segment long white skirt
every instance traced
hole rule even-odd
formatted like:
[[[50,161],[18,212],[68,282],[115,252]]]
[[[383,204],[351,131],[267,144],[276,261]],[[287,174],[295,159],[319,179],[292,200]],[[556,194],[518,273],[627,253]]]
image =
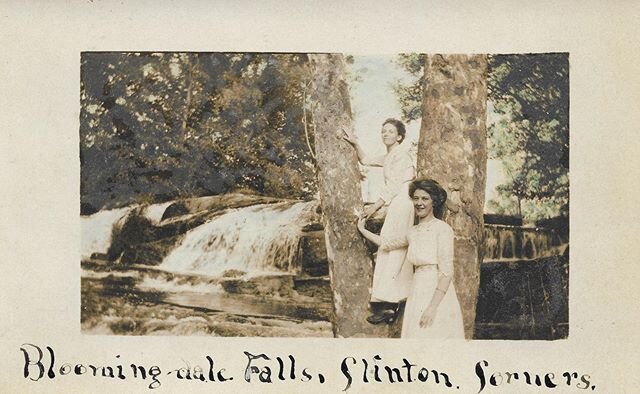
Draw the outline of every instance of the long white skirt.
[[[403,321],[401,336],[403,338],[464,338],[464,328],[461,310],[454,286],[452,281],[437,310],[435,318],[431,326],[426,328],[421,328],[419,324],[420,319],[430,302],[438,283],[438,270],[436,265],[421,266],[414,274],[410,292],[406,305]]]
[[[378,250],[373,278],[371,302],[398,302],[407,298],[413,274],[413,268],[411,264],[405,262],[407,248],[388,251]],[[414,207],[404,187],[393,199],[389,205],[381,232],[381,237],[394,238],[406,234],[409,228],[413,225],[414,215]]]

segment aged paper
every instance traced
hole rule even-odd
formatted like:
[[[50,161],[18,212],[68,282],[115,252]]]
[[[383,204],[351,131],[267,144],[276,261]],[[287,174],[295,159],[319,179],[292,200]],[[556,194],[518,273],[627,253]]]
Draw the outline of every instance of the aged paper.
[[[0,258],[4,283],[0,291],[0,345],[0,391],[5,392],[274,392],[341,392],[349,381],[340,369],[346,358],[353,378],[349,392],[478,392],[482,385],[475,366],[483,365],[486,380],[483,392],[636,392],[640,379],[634,367],[638,364],[636,326],[640,317],[634,300],[638,290],[637,241],[640,219],[635,208],[635,193],[639,189],[636,126],[639,122],[640,80],[635,73],[640,59],[637,43],[639,6],[628,0],[612,3],[580,2],[521,4],[509,1],[489,1],[480,3],[407,1],[394,3],[261,1],[109,2],[89,1],[28,3],[4,1],[0,11],[3,52],[0,63],[1,174],[4,193],[0,199]],[[568,52],[570,65],[571,205],[570,325],[569,339],[556,341],[425,341],[376,339],[221,338],[174,336],[144,337],[82,334],[80,327],[80,198],[79,123],[80,53],[85,51],[341,52],[359,54],[412,52],[435,53],[513,53]],[[403,358],[418,367],[447,372],[454,384],[450,389],[430,381],[397,383],[362,382],[363,363],[401,368]],[[274,378],[274,383],[261,383],[256,373],[249,384],[244,378],[249,357],[244,353],[269,355],[269,366],[277,372],[278,360],[294,354],[297,367],[296,378]],[[156,382],[149,377],[114,379],[60,370],[61,365],[94,365],[130,368],[131,362],[160,372]],[[48,356],[47,345],[55,352],[55,377],[34,381],[24,377],[25,361],[21,347],[34,343]],[[489,383],[489,376],[496,371],[506,380],[505,372],[556,375],[559,387],[546,388],[521,381]],[[214,362],[214,377],[205,381],[177,379],[177,370],[184,367],[209,369],[208,355]],[[567,385],[564,373],[577,376]],[[39,366],[30,365],[31,378]]]

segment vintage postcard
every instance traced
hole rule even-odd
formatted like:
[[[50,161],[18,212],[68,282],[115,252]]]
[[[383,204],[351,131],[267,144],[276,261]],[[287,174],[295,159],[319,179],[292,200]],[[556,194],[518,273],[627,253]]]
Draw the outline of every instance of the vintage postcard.
[[[624,39],[638,33],[632,17],[639,7],[622,2],[605,10],[610,17],[603,23],[601,5],[523,5],[514,18],[512,3],[495,1],[489,8],[403,2],[390,8],[361,2],[321,5],[267,2],[159,4],[108,4],[89,2],[61,6],[8,3],[0,81],[3,92],[3,183],[10,186],[2,199],[1,252],[6,280],[1,299],[3,322],[0,392],[442,392],[633,392],[638,383],[633,295],[638,291],[633,239],[640,229],[631,198],[638,188],[635,128],[639,79],[632,73],[639,56]]]
[[[399,54],[386,56],[290,53],[82,52],[81,61],[80,121],[82,270],[81,323],[84,333],[127,335],[290,336],[301,337],[354,336],[411,337],[410,319],[418,320],[433,300],[439,274],[447,273],[455,285],[443,287],[446,303],[437,306],[433,327],[413,334],[434,338],[455,336],[465,316],[469,339],[560,339],[568,336],[569,160],[569,55],[565,53],[494,55]],[[412,190],[425,178],[442,184],[443,199],[426,218],[451,225],[455,246],[446,260],[440,259],[446,244],[435,242],[431,251],[410,243],[429,242],[429,238],[413,238],[388,250],[376,244],[404,237],[421,229]],[[331,90],[343,86],[348,90],[334,124],[317,125]],[[361,280],[355,265],[342,269],[343,261],[328,258],[327,243],[332,241],[327,225],[348,243],[328,245],[351,260],[362,259],[367,280]],[[357,218],[347,207],[362,196],[355,209],[372,214],[373,233],[356,234]],[[349,181],[343,172],[331,179],[336,162],[344,162],[361,175]],[[461,221],[459,212],[480,208],[473,223]],[[322,188],[332,197],[351,192],[344,200],[323,201]],[[317,86],[322,75],[345,83]],[[318,132],[329,132],[328,148],[319,141]],[[327,61],[331,68],[320,69],[316,61]],[[355,307],[351,310],[341,310],[340,301]],[[435,275],[418,281],[424,270]],[[437,256],[434,260],[420,258],[418,254]],[[405,305],[417,309],[407,316]],[[428,188],[433,201],[437,189]]]

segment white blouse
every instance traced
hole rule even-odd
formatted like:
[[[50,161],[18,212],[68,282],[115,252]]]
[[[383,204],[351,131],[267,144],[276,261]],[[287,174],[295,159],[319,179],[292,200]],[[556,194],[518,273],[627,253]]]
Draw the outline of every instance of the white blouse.
[[[439,273],[450,277],[453,275],[454,237],[454,233],[451,227],[444,221],[435,218],[427,223],[421,223],[410,228],[406,236],[397,238],[381,238],[380,250],[391,250],[406,247],[408,246],[407,257],[407,261],[415,266],[430,265],[437,265]]]
[[[415,160],[413,156],[412,146],[407,143],[397,146],[385,155],[374,157],[370,159],[368,165],[383,167],[383,171],[385,186],[380,197],[388,205],[395,196],[403,189],[401,186],[413,180],[416,174],[415,164]]]

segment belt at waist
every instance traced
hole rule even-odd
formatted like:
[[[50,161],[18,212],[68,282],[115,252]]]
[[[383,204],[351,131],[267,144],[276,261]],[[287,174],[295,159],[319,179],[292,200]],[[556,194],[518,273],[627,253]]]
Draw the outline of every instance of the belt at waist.
[[[414,265],[414,272],[426,271],[428,270],[437,269],[437,265],[435,264],[425,264],[421,265]]]

